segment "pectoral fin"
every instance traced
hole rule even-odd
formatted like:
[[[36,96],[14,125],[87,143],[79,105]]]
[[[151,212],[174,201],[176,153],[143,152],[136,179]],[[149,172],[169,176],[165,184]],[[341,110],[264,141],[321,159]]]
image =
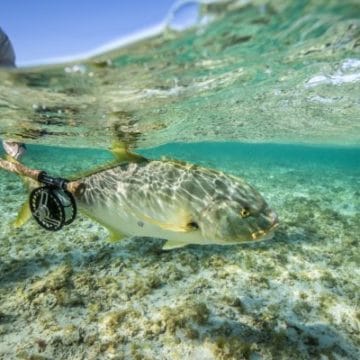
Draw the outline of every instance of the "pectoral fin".
[[[162,223],[158,222],[159,227],[163,228],[162,229],[171,231],[176,232],[188,232],[192,230],[193,229],[189,228],[187,224],[172,224]]]
[[[142,213],[134,212],[135,216],[136,216],[147,222],[157,226],[165,230],[176,232],[190,232],[194,231],[198,229],[195,222],[192,221],[190,212],[189,212],[184,209],[180,209],[176,214],[170,215],[168,219],[164,220],[159,220]]]

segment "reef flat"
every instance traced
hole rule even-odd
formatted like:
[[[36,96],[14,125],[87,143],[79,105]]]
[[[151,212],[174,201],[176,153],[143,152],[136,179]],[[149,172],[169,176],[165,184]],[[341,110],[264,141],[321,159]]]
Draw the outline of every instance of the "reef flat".
[[[0,230],[0,358],[7,359],[287,359],[358,359],[360,355],[359,268],[360,256],[358,244],[360,231],[359,168],[354,155],[351,164],[349,152],[339,156],[337,152],[309,150],[291,152],[291,148],[268,151],[252,147],[242,148],[206,144],[197,146],[186,145],[146,152],[150,155],[171,154],[208,166],[213,166],[244,177],[261,191],[280,217],[281,225],[271,241],[231,246],[192,246],[170,251],[161,251],[162,239],[130,238],[118,243],[109,243],[104,229],[81,216],[70,226],[57,233],[42,231],[33,219],[21,229],[13,229],[10,225],[26,195],[19,178],[0,171],[0,203],[2,216]],[[36,160],[59,172],[58,164],[47,163],[50,151],[38,151]],[[56,156],[60,164],[70,153],[59,151]],[[98,160],[107,157],[100,153]]]

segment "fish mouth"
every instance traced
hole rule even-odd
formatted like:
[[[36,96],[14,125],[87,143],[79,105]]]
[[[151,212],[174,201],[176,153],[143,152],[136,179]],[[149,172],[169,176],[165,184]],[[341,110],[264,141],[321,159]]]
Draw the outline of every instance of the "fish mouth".
[[[265,240],[270,239],[273,237],[275,228],[279,225],[278,217],[275,212],[272,211],[269,215],[270,225],[268,228],[264,230],[262,229],[254,231],[251,234],[252,240]]]
[[[272,238],[273,236],[273,232],[261,230],[256,231],[251,233],[252,240],[257,240],[255,241],[262,240],[267,240]]]

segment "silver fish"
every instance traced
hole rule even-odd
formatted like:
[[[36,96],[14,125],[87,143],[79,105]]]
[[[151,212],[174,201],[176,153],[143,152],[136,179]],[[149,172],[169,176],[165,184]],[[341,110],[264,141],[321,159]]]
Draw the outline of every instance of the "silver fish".
[[[128,152],[122,148],[118,148],[113,151],[120,162],[103,168],[76,179],[69,183],[69,190],[74,194],[79,210],[108,229],[112,240],[118,240],[127,236],[156,237],[168,240],[162,248],[166,249],[181,247],[191,244],[234,244],[271,238],[278,223],[278,217],[257,190],[240,178],[192,164],[171,160],[150,160]],[[14,224],[19,227],[24,224],[30,216],[29,206],[25,203]],[[29,179],[29,188],[40,185]]]
[[[278,216],[267,204],[260,193],[242,179],[196,165],[170,160],[148,160],[139,157],[138,160],[123,163],[76,180],[84,185],[82,193],[75,196],[80,210],[110,230],[113,240],[126,236],[137,236],[163,238],[168,240],[164,246],[165,250],[190,244],[230,244],[271,238],[278,223]]]

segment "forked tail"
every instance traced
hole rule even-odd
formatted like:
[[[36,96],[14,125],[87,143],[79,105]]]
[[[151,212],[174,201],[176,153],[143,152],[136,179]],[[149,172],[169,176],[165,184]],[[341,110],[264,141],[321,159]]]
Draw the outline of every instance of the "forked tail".
[[[28,183],[30,178],[36,186],[32,186],[32,190],[29,198],[22,207],[14,224],[17,228],[21,226],[33,215],[36,221],[44,228],[51,231],[55,231],[59,230],[65,225],[72,223],[76,216],[77,210],[74,196],[80,194],[84,189],[84,185],[79,181],[69,181],[65,179],[49,176],[46,172],[39,170],[29,168],[19,162],[13,158],[6,160],[0,158],[0,168],[19,175]]]

